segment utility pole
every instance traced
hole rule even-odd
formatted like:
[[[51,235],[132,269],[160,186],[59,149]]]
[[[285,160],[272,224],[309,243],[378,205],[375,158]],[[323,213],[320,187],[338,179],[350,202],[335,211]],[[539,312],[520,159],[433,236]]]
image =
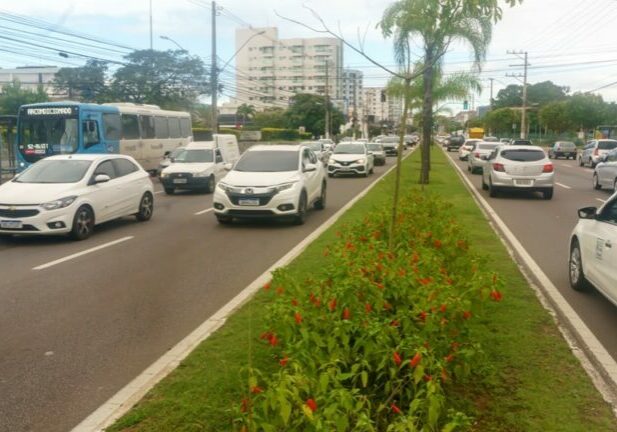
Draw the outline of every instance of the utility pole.
[[[511,67],[524,67],[524,74],[506,74],[506,76],[516,78],[520,80],[521,76],[523,78],[522,111],[521,120],[521,124],[520,139],[527,139],[527,118],[526,114],[527,106],[527,86],[528,68],[530,65],[528,61],[528,52],[514,51],[509,51],[506,53],[510,54],[515,55],[525,61],[522,65],[508,65]]]
[[[212,44],[212,53],[211,76],[211,112],[212,134],[218,133],[218,111],[217,107],[218,79],[217,61],[216,44],[216,17],[217,13],[216,4],[214,0],[212,3]]]
[[[149,16],[150,36],[150,50],[153,50],[153,26],[152,7],[152,0],[150,0],[149,3]]]
[[[330,138],[330,115],[329,110],[330,112],[329,105],[329,62],[327,59],[325,62],[325,137],[326,139]]]
[[[489,78],[490,82],[490,101],[489,106],[490,104],[490,109],[492,109],[493,103],[493,90],[494,78]]]

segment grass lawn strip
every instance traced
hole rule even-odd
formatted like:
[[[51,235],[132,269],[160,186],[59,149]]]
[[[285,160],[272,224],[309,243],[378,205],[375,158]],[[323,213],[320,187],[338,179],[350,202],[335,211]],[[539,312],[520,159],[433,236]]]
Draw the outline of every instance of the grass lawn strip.
[[[474,431],[617,431],[617,423],[610,409],[593,386],[577,359],[573,356],[548,312],[542,307],[519,270],[458,177],[441,152],[434,150],[431,185],[425,189],[448,200],[455,208],[460,222],[469,228],[473,246],[489,256],[494,270],[505,280],[504,301],[498,304],[489,303],[481,317],[474,320],[475,339],[482,344],[487,359],[473,382],[461,383],[451,391],[455,405],[475,416]],[[263,331],[266,297],[259,293],[230,319],[221,329],[198,347],[176,370],[160,383],[135,407],[108,430],[116,431],[222,431],[234,429],[232,412],[236,411],[247,387],[244,373],[249,364],[264,371],[274,370],[275,364],[268,351],[257,346],[258,335]],[[395,177],[390,175],[361,200],[289,266],[301,281],[319,271],[324,248],[335,239],[335,232],[351,222],[361,220],[366,212],[389,205]],[[404,162],[402,189],[418,188],[419,152]]]

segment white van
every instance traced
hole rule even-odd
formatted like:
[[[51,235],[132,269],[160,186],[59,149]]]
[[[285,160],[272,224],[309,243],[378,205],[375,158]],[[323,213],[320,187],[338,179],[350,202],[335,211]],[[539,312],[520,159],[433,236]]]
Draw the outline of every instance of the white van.
[[[207,193],[213,192],[217,182],[227,174],[226,165],[233,165],[239,159],[240,153],[235,135],[214,135],[214,141],[196,142],[189,143],[171,160],[171,164],[161,172],[160,179],[166,193],[172,195],[176,189],[189,190],[199,190]]]

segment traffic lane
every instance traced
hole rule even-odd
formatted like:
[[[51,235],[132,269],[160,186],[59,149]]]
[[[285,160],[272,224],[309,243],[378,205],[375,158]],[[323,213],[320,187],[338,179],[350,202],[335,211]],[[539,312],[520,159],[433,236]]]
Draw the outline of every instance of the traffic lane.
[[[613,330],[617,327],[617,308],[594,290],[586,293],[580,293],[570,288],[568,276],[569,242],[571,232],[578,221],[577,208],[598,205],[598,196],[602,196],[601,191],[585,190],[576,188],[568,189],[556,187],[553,200],[544,200],[539,193],[532,194],[523,192],[501,194],[496,198],[490,198],[487,192],[481,190],[481,176],[465,173],[480,192],[557,288],[613,357],[617,360],[617,339]]]
[[[0,339],[4,341],[0,348],[0,394],[7,395],[0,400],[0,426],[12,431],[32,430],[65,431],[79,422],[211,315],[368,185],[376,179],[376,175],[367,178],[328,178],[328,202],[325,210],[309,212],[306,225],[297,226],[281,222],[244,223],[227,226],[220,226],[211,213],[195,217],[188,224],[185,217],[178,217],[177,221],[160,226],[157,232],[145,232],[118,248],[109,248],[39,272],[32,271],[19,282],[20,289],[12,292],[11,307],[0,305]],[[388,165],[374,169],[378,174],[391,166],[393,159],[389,159]]]

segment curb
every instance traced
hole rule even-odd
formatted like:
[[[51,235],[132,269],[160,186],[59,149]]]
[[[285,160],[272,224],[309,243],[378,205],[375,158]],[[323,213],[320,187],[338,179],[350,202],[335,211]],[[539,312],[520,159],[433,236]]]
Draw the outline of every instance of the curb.
[[[396,168],[395,164],[385,172],[310,234],[232,299],[197,328],[152,364],[138,376],[114,395],[70,431],[73,432],[102,432],[127,412],[146,395],[148,391],[169,374],[201,343],[221,327],[232,314],[250,300],[257,291],[267,282],[271,279],[271,275],[277,268],[287,265],[303,252],[309,245],[328,229],[345,213]],[[415,146],[408,154],[403,156],[403,160],[412,155],[419,146]]]
[[[462,180],[493,229],[507,249],[509,253],[534,291],[542,305],[552,316],[574,355],[578,358],[590,378],[607,403],[611,405],[613,411],[617,416],[617,363],[608,352],[562,295],[556,287],[524,248],[507,226],[466,176],[459,166],[446,154],[448,161]]]

